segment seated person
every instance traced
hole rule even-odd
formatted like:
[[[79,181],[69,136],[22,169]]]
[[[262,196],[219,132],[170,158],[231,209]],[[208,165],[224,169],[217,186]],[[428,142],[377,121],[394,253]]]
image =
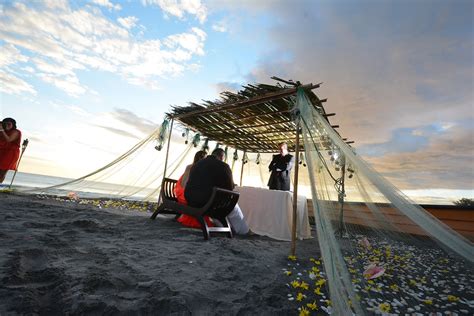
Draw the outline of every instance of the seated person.
[[[217,187],[229,190],[233,190],[234,186],[232,172],[228,164],[224,163],[224,150],[220,148],[216,148],[211,155],[198,162],[192,167],[185,190],[185,197],[191,207],[200,207],[204,206],[211,196],[213,188]],[[233,229],[234,233],[243,235],[249,233],[249,228],[245,221],[241,210],[237,204],[232,211],[227,217]]]
[[[179,179],[174,190],[175,195],[176,194],[178,202],[186,205],[188,204],[185,198],[184,193],[185,188],[188,180],[190,171],[194,164],[207,156],[206,151],[200,151],[196,152],[193,163],[187,166],[184,173]],[[183,225],[188,227],[195,228],[201,228],[201,226],[197,219],[189,215],[181,214],[177,221]],[[207,215],[205,219],[208,225],[212,228],[213,224]]]

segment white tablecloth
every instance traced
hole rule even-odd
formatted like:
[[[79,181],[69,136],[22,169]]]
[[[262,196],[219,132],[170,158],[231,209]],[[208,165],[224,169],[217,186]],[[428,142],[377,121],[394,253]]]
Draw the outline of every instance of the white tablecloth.
[[[278,240],[291,241],[292,220],[293,208],[293,192],[270,190],[262,188],[248,187],[238,187],[234,189],[240,193],[240,197],[238,203],[244,215],[246,221],[251,230],[258,235],[264,235]],[[307,201],[305,196],[298,196],[297,215],[297,239],[304,239],[311,238],[311,229],[309,223]]]

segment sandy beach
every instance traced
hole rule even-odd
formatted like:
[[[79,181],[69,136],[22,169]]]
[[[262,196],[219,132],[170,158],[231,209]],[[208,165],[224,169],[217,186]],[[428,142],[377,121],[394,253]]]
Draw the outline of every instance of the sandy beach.
[[[236,315],[254,315],[297,314],[297,307],[288,300],[287,276],[281,270],[288,266],[289,242],[282,242],[259,236],[227,238],[217,237],[205,242],[200,230],[184,228],[171,217],[149,220],[150,213],[97,208],[93,206],[42,198],[2,193],[0,199],[0,315],[49,315],[80,314],[95,315],[140,314],[213,315],[217,314]],[[300,256],[318,257],[318,242],[314,239],[298,241],[297,251]]]
[[[297,258],[289,258],[290,243],[256,235],[231,238],[217,236],[205,241],[200,230],[185,228],[175,221],[172,215],[160,216],[154,221],[150,220],[150,211],[136,211],[152,205],[129,204],[136,210],[123,209],[123,203],[107,201],[55,199],[51,197],[0,193],[0,315],[300,315],[326,315],[331,313],[331,304],[324,270],[316,238],[297,241]],[[394,240],[386,240],[367,234],[373,250],[360,249],[358,254],[347,254],[346,260],[356,292],[368,315],[390,314],[439,313],[450,315],[470,315],[474,309],[472,265],[445,254],[438,248],[425,243],[419,247]],[[375,253],[386,263],[384,276],[368,281],[363,275],[364,267],[370,263]],[[308,313],[299,314],[304,307]]]

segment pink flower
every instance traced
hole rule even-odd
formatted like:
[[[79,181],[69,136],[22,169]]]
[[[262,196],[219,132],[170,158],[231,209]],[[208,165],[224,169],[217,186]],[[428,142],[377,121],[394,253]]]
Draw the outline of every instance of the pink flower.
[[[72,200],[78,200],[79,198],[75,192],[69,192],[67,195],[68,198]]]
[[[364,237],[358,241],[359,245],[360,245],[365,248],[368,249],[371,247],[370,243],[366,237]]]
[[[366,269],[363,274],[368,280],[373,279],[379,277],[383,275],[385,271],[385,268],[377,266],[374,264],[370,264]]]

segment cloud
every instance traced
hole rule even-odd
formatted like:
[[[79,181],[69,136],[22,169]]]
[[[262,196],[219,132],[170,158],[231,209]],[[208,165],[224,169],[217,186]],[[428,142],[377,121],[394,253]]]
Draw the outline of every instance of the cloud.
[[[194,16],[198,19],[201,24],[205,22],[207,17],[207,8],[202,4],[200,0],[142,0],[143,5],[154,5],[158,6],[162,9],[164,13],[183,19],[186,14],[189,14]]]
[[[139,137],[127,131],[120,129],[112,127],[107,126],[95,125],[94,126],[108,131],[114,134],[116,134],[122,136],[138,139],[139,139]]]
[[[432,125],[415,128],[402,128],[394,130],[391,139],[382,143],[375,143],[363,145],[358,147],[357,150],[359,154],[370,156],[382,156],[389,153],[396,152],[400,153],[407,152],[415,152],[427,146],[429,141],[429,137],[442,132],[442,128]]]
[[[37,92],[31,85],[19,78],[13,75],[0,70],[0,90],[4,93],[21,95],[23,93],[30,93],[36,96]]]
[[[227,23],[224,21],[220,21],[218,22],[217,22],[212,25],[212,29],[215,31],[220,32],[227,32],[228,26],[227,28]]]
[[[21,62],[26,62],[28,61],[28,57],[21,54],[21,52],[14,46],[10,44],[0,46],[0,67],[4,67],[13,64]]]
[[[117,22],[111,21],[96,8],[88,6],[74,9],[64,2],[53,3],[55,1],[28,6],[20,2],[5,6],[0,13],[0,38],[5,44],[6,49],[0,60],[14,67],[27,61],[25,56],[30,56],[28,66],[35,68],[40,79],[55,86],[74,97],[92,91],[81,82],[77,74],[78,70],[100,70],[117,74],[130,83],[154,89],[159,88],[158,79],[163,78],[176,77],[195,65],[194,57],[204,55],[204,44],[207,34],[199,28],[192,28],[187,32],[169,35],[162,40],[154,39],[138,40],[127,29],[137,22],[135,17],[127,17]],[[6,69],[5,72],[13,76],[13,69]],[[11,91],[4,87],[5,93],[14,93],[17,89]]]
[[[96,4],[100,6],[103,6],[109,9],[110,10],[121,10],[121,6],[118,4],[114,4],[112,3],[108,0],[92,0],[92,3]]]
[[[421,150],[406,152],[398,152],[394,150],[384,156],[364,157],[373,167],[400,187],[409,189],[430,188],[461,189],[474,189],[474,170],[472,167],[474,164],[474,141],[472,137],[474,133],[474,128],[471,122],[471,126],[459,124],[443,133],[431,135],[428,145]]]
[[[115,108],[112,114],[113,118],[121,122],[138,130],[144,134],[147,135],[151,134],[157,127],[158,129],[158,124],[155,123],[147,119],[138,116],[134,113],[126,109]]]
[[[243,88],[241,83],[233,82],[220,82],[216,84],[215,87],[218,93],[224,92],[225,91],[236,92]]]
[[[40,78],[44,81],[52,84],[58,88],[64,91],[70,95],[75,97],[85,93],[86,89],[80,84],[78,79],[75,75],[69,76],[61,76],[61,77],[48,74],[39,73],[38,76]]]
[[[130,29],[137,25],[138,19],[139,18],[132,16],[127,16],[129,17],[122,18],[118,18],[117,20],[121,25],[127,29]]]
[[[328,98],[325,109],[338,114],[329,121],[340,126],[341,135],[355,141],[355,148],[365,153],[367,158],[379,170],[403,187],[472,187],[472,170],[473,160],[467,154],[468,150],[464,147],[472,136],[472,129],[462,125],[449,128],[444,133],[434,125],[434,130],[424,129],[436,122],[456,123],[464,119],[474,119],[472,104],[474,99],[473,80],[474,76],[472,12],[474,4],[468,1],[460,1],[453,5],[442,2],[435,2],[428,6],[416,1],[409,7],[401,3],[390,6],[383,2],[364,1],[355,3],[344,1],[300,1],[296,3],[285,1],[259,1],[255,8],[252,2],[215,1],[208,6],[214,10],[228,10],[239,13],[245,8],[267,22],[244,36],[266,39],[258,62],[246,77],[249,81],[270,82],[269,77],[275,75],[283,78],[324,84],[314,92],[321,98]],[[249,22],[254,19],[243,16]]]
[[[164,42],[164,45],[170,48],[175,49],[179,52],[180,50],[185,53],[203,55],[204,53],[203,47],[203,43],[207,36],[205,32],[199,28],[193,27],[190,33],[184,33],[168,36]]]

